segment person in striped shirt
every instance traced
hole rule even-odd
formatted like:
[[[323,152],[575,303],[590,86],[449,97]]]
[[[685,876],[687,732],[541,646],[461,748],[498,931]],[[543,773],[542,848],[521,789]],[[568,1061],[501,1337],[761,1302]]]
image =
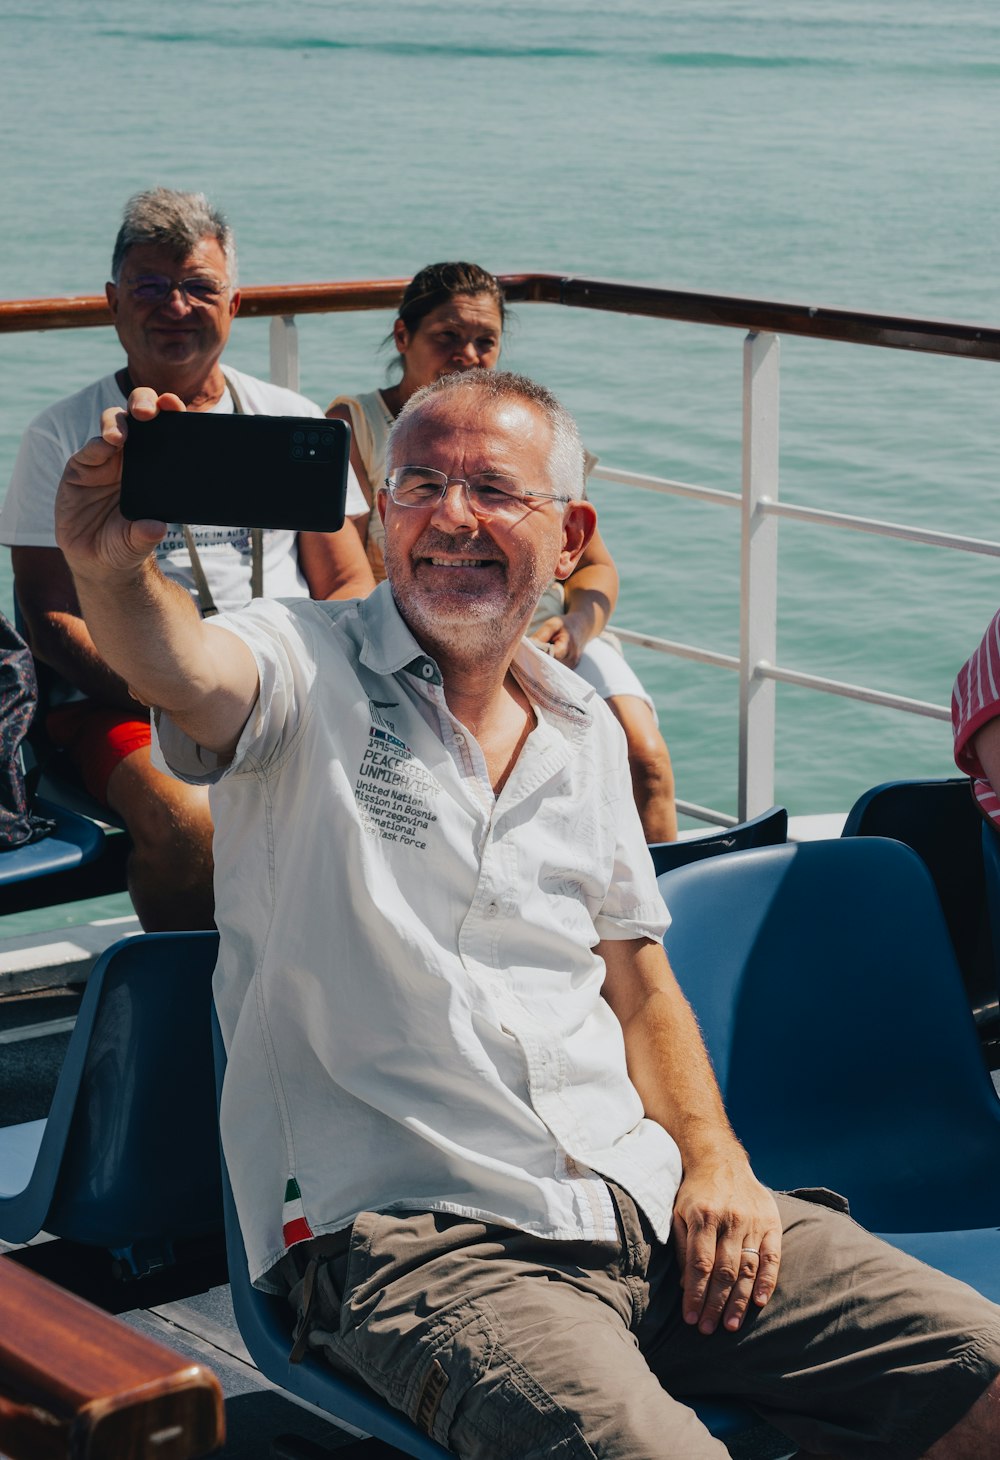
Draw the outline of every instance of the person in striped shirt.
[[[952,717],[955,761],[959,768],[971,777],[974,796],[982,814],[1000,828],[1000,664],[1000,609],[991,621],[978,647],[958,673],[952,693]]]

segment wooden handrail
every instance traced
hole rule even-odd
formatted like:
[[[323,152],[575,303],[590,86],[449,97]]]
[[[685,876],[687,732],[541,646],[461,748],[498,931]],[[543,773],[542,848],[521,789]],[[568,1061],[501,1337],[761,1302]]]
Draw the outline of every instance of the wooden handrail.
[[[546,273],[499,274],[507,298],[513,302],[539,302],[757,332],[769,332],[911,351],[1000,361],[1000,327],[853,311],[782,302],[673,290],[653,286]],[[391,309],[398,304],[407,279],[248,286],[241,290],[241,317],[260,317]],[[66,298],[0,301],[0,333],[107,326],[112,318],[102,296],[79,296]]]
[[[0,1453],[12,1460],[68,1460],[85,1455],[91,1460],[192,1460],[218,1449],[224,1441],[224,1406],[219,1382],[207,1367],[189,1359],[32,1272],[11,1257],[0,1257]]]
[[[396,308],[409,280],[391,279],[376,281],[346,281],[268,286],[248,286],[241,289],[240,317],[281,316],[314,313],[335,313]],[[0,333],[7,333],[109,326],[113,319],[103,295],[0,301]],[[507,297],[514,301],[536,297],[532,291],[536,280],[557,279],[558,276],[505,275],[500,277]]]

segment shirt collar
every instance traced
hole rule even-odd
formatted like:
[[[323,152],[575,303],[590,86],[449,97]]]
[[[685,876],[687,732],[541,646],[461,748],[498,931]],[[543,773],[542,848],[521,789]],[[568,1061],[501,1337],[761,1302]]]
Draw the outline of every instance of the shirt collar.
[[[359,656],[362,664],[379,674],[394,675],[405,669],[424,683],[441,685],[442,678],[436,662],[423,651],[399,612],[388,581],[383,581],[360,603],[359,608],[364,637]]]
[[[512,668],[533,704],[571,726],[586,729],[592,721],[592,705],[597,692],[575,673],[540,649],[534,641],[524,638],[515,652]]]

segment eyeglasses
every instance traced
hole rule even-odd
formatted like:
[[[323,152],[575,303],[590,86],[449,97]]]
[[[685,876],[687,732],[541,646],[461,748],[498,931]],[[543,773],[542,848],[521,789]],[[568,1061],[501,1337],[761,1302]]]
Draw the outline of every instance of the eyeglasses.
[[[481,472],[468,479],[450,477],[441,471],[419,466],[403,466],[387,477],[385,483],[392,501],[400,506],[418,508],[434,505],[443,499],[452,482],[464,486],[467,501],[477,515],[513,515],[533,499],[568,503],[572,498],[548,492],[525,490],[517,480],[498,473]]]
[[[181,280],[175,280],[163,275],[141,275],[130,282],[128,287],[133,298],[139,302],[161,304],[167,301],[175,290],[179,290],[191,304],[214,304],[230,287],[228,283],[206,276],[196,276]]]

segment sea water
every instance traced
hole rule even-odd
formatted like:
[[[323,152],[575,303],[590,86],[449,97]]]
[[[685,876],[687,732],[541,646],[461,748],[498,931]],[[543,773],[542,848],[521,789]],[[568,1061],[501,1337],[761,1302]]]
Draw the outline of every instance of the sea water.
[[[235,224],[245,284],[407,276],[434,258],[471,258],[497,272],[539,269],[843,308],[1000,324],[1000,14],[990,0],[701,0],[497,0],[383,0],[380,5],[258,0],[177,0],[152,12],[117,0],[52,0],[45,6],[0,4],[0,171],[4,216],[0,299],[99,292],[125,197],[155,183],[207,191]],[[1000,366],[788,338],[782,342],[782,497],[990,538],[997,534]],[[741,332],[522,304],[508,333],[504,361],[549,383],[579,417],[588,446],[607,464],[735,490],[740,480]],[[780,663],[946,704],[953,678],[1000,599],[996,561],[787,523],[780,530]],[[598,484],[593,494],[622,576],[620,623],[732,654],[738,651],[738,513]],[[845,809],[865,787],[887,777],[950,772],[949,727],[779,685],[776,797],[795,812]],[[682,796],[736,812],[736,675],[628,649],[656,701]],[[0,336],[0,491],[25,422],[46,404],[120,363],[111,330]],[[302,389],[318,402],[386,380],[388,313],[301,319]],[[268,373],[267,321],[237,321],[228,357],[239,368]],[[0,600],[9,603],[10,574],[3,555]]]

